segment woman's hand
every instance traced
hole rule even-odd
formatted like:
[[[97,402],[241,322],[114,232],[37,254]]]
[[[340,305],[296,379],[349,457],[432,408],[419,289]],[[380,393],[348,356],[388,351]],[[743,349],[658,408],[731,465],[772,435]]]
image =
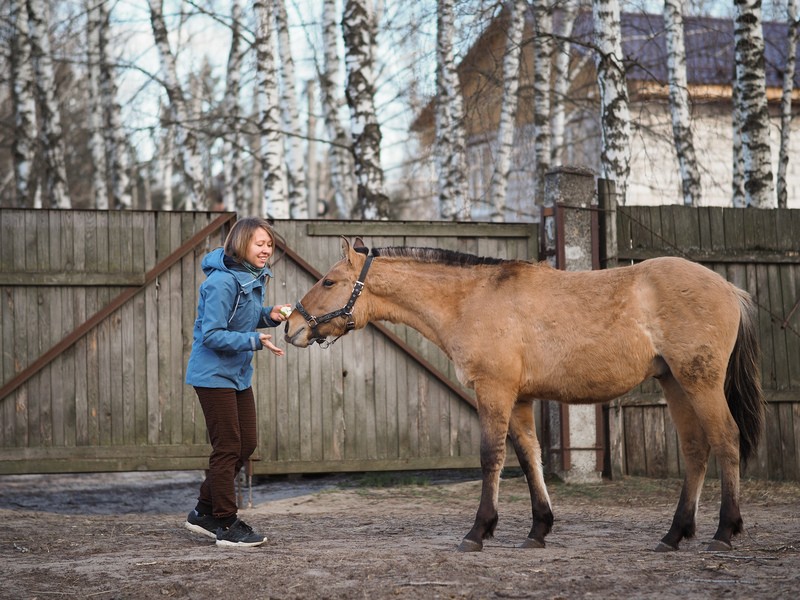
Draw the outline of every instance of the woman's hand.
[[[290,304],[274,305],[271,310],[269,315],[272,320],[278,322],[282,322],[287,320],[292,311],[292,305]]]
[[[270,341],[272,337],[271,335],[263,333],[259,333],[259,338],[263,347],[268,349],[277,356],[282,356],[286,353],[284,350],[276,346]]]

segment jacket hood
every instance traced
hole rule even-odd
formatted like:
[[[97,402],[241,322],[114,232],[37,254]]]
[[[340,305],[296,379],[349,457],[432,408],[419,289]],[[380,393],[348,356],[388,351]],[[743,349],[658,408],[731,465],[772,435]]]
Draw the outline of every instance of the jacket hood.
[[[217,248],[206,255],[201,263],[201,267],[206,276],[210,276],[215,271],[221,271],[231,273],[236,278],[240,285],[249,286],[255,279],[252,274],[244,270],[231,269],[224,264],[224,248]],[[269,267],[265,266],[261,271],[257,279],[261,279],[265,276],[272,278],[273,275]]]

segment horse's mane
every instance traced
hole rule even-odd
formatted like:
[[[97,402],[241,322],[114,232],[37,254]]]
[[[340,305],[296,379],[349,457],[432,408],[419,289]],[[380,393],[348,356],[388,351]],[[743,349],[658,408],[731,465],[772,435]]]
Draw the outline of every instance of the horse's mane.
[[[385,247],[383,248],[373,248],[371,251],[374,256],[387,257],[404,257],[427,263],[436,263],[457,266],[490,265],[496,265],[519,262],[491,257],[482,257],[470,254],[445,249],[418,247]]]

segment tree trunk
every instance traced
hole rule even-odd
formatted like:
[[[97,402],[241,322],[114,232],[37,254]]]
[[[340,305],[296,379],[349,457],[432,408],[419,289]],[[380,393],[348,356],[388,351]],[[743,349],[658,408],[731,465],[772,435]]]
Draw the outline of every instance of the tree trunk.
[[[356,185],[353,177],[354,167],[353,163],[352,142],[348,133],[342,124],[339,115],[339,108],[344,104],[339,92],[341,85],[339,74],[340,64],[337,46],[338,34],[336,0],[323,0],[322,36],[324,48],[324,65],[319,76],[322,107],[327,135],[331,142],[329,152],[330,174],[336,208],[339,218],[349,218],[355,205]]]
[[[615,181],[618,203],[624,206],[630,167],[630,121],[629,104],[621,44],[620,8],[618,0],[593,0],[593,16],[595,35],[597,76],[600,95],[601,144],[601,177]]]
[[[736,76],[734,64],[732,92],[732,206],[739,208],[747,206],[745,197],[744,182],[744,161],[742,141],[742,119],[738,88],[735,82]]]
[[[670,107],[672,122],[673,137],[680,169],[683,197],[683,203],[688,206],[699,206],[701,199],[701,184],[690,123],[690,109],[689,105],[683,18],[684,0],[664,0],[664,19],[666,35],[670,95]]]
[[[308,202],[308,190],[305,173],[304,154],[300,136],[301,127],[295,81],[295,72],[292,54],[285,0],[273,0],[274,6],[277,30],[278,50],[281,62],[282,82],[281,102],[284,114],[284,120],[291,135],[285,136],[288,148],[288,161],[287,176],[289,187],[288,197],[290,214],[291,218],[302,219],[308,218],[309,211]]]
[[[63,141],[60,111],[55,93],[56,87],[55,74],[52,61],[48,28],[49,12],[47,4],[42,0],[27,0],[32,56],[36,74],[35,79],[39,99],[42,143],[46,167],[46,190],[49,206],[66,209],[72,208],[67,186],[64,145]]]
[[[319,188],[317,135],[316,94],[316,82],[313,78],[307,81],[306,89],[308,122],[307,120],[307,139],[306,158],[307,172],[306,185],[308,189],[307,203],[308,207],[308,216],[319,217]]]
[[[99,11],[100,26],[98,35],[100,68],[100,93],[105,119],[105,141],[107,160],[107,167],[110,171],[112,200],[111,205],[115,208],[130,209],[132,204],[132,187],[129,174],[130,162],[130,151],[127,138],[122,125],[121,108],[117,98],[118,89],[108,35],[110,30],[110,17],[105,0],[95,3]]]
[[[223,179],[224,185],[222,201],[226,209],[246,216],[248,210],[245,188],[245,176],[242,152],[244,142],[242,134],[240,95],[242,62],[244,53],[241,34],[242,8],[241,0],[233,0],[231,8],[231,44],[228,57],[226,87],[223,103],[224,111],[223,118],[227,124],[223,146]]]
[[[551,70],[553,46],[552,35],[552,12],[547,0],[534,0],[533,5],[535,18],[533,87],[534,95],[534,140],[535,172],[536,176],[534,201],[539,204],[544,204],[544,194],[545,176],[550,167],[550,117]]]
[[[384,189],[384,176],[380,160],[381,130],[376,118],[373,46],[373,20],[366,0],[345,0],[344,13],[342,24],[345,45],[347,81],[345,92],[351,116],[351,130],[355,163],[355,171],[358,193],[354,216],[366,219],[380,219],[389,217],[389,201]]]
[[[16,195],[15,204],[19,207],[30,207],[34,196],[32,170],[35,154],[37,131],[34,72],[32,66],[28,19],[25,0],[10,0],[10,13],[12,26],[10,59],[11,67],[11,87],[14,110],[14,135],[12,148]]]
[[[259,100],[259,132],[261,139],[261,148],[260,153],[263,172],[263,214],[271,218],[290,218],[284,157],[283,137],[280,128],[280,109],[278,103],[278,85],[274,57],[274,42],[272,34],[274,20],[268,0],[254,0],[253,4],[256,17],[257,93]]]
[[[761,14],[761,0],[734,0],[735,14],[735,47],[736,83],[742,121],[741,129],[744,164],[744,177],[745,201],[747,205],[759,208],[775,207],[769,135],[770,123],[766,97],[764,47]]]
[[[497,152],[491,186],[491,196],[493,208],[491,221],[504,222],[507,200],[507,192],[516,125],[518,99],[520,54],[527,4],[526,0],[514,0],[510,6],[508,34],[503,64],[503,97],[497,135]]]
[[[778,208],[787,208],[788,195],[786,177],[789,159],[789,154],[792,116],[792,97],[798,40],[800,36],[800,22],[798,18],[796,0],[787,0],[787,52],[783,75],[783,90],[781,104],[781,134],[778,167],[777,184],[777,202]]]
[[[453,44],[454,34],[454,0],[439,0],[437,14],[437,71],[436,82],[437,86],[435,124],[436,130],[436,146],[435,155],[438,177],[439,214],[441,219],[450,220],[460,219],[465,220],[470,218],[469,200],[466,177],[465,142],[463,104],[455,61]]]
[[[88,96],[90,137],[89,142],[89,147],[92,160],[92,188],[94,199],[94,207],[101,210],[105,210],[109,207],[108,198],[106,151],[104,133],[105,129],[103,105],[100,92],[100,62],[101,50],[100,33],[102,18],[99,9],[104,0],[91,0],[86,3],[87,21]]]
[[[556,54],[553,64],[553,94],[551,106],[551,164],[556,165],[562,164],[564,160],[563,154],[566,123],[566,101],[572,81],[572,73],[570,69],[570,60],[571,44],[569,40],[574,25],[576,10],[576,0],[567,0],[561,5],[560,20],[555,24],[557,28],[554,32],[555,36],[554,43]]]
[[[175,141],[179,150],[185,178],[189,191],[189,201],[186,208],[190,210],[207,209],[202,169],[202,162],[199,154],[197,137],[187,119],[187,109],[183,91],[178,80],[176,62],[169,45],[167,30],[163,17],[162,0],[149,0],[152,28],[161,63],[164,79],[164,86],[170,101],[170,118],[175,127]]]

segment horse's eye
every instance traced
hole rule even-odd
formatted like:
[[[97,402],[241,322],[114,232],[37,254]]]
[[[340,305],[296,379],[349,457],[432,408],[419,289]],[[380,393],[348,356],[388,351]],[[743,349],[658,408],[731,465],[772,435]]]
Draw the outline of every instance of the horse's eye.
[[[325,279],[323,282],[323,286],[329,288],[334,286],[334,282],[333,281],[329,279]]]

